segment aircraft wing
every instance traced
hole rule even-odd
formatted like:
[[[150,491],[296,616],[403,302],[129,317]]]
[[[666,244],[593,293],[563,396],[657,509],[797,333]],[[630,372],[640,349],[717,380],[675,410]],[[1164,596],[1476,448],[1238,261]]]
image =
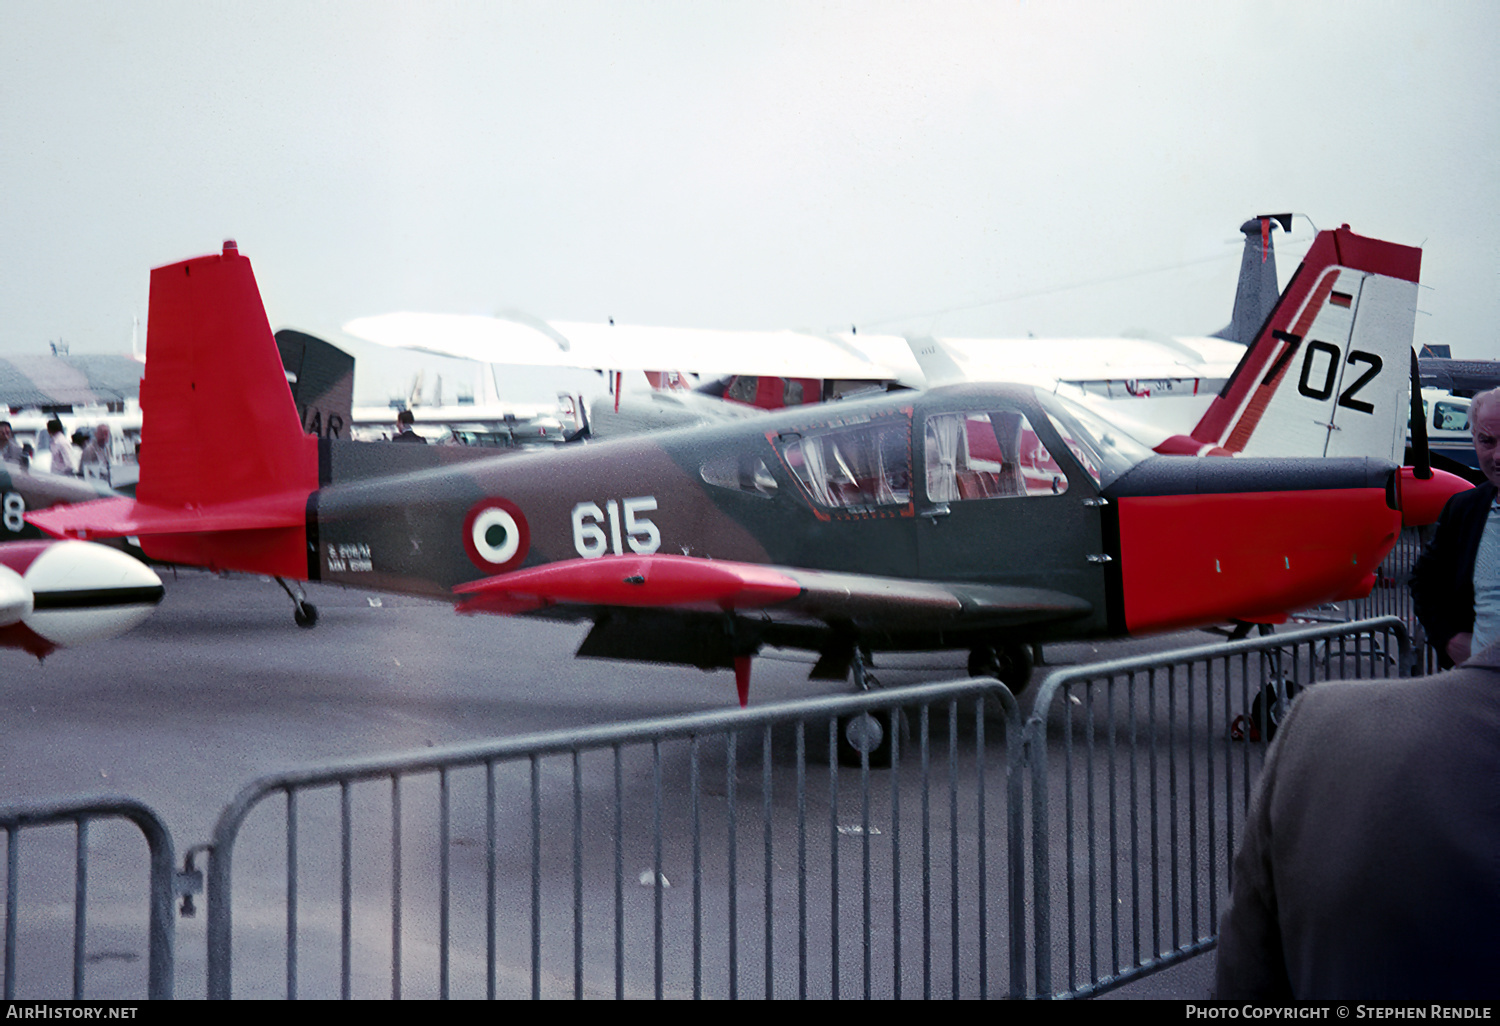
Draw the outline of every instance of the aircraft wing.
[[[1162,335],[1110,338],[999,339],[909,337],[907,342],[931,385],[971,381],[1025,381],[1039,383],[1120,380],[1138,381],[1191,379],[1226,380],[1245,354],[1244,345],[1215,338],[1175,338]]]
[[[798,331],[740,331],[561,322],[547,323],[528,317],[493,317],[402,312],[355,319],[342,328],[347,334],[380,345],[497,364],[620,370],[676,370],[709,374],[736,374],[834,379],[898,379],[904,370],[870,354],[861,337]],[[893,352],[887,338],[881,351]]]
[[[566,560],[457,586],[459,612],[523,613],[557,605],[672,609],[686,612],[757,611],[771,619],[851,623],[900,621],[910,625],[1010,626],[1076,618],[1092,611],[1090,603],[1075,596],[1043,589],[900,579],[661,554]]]

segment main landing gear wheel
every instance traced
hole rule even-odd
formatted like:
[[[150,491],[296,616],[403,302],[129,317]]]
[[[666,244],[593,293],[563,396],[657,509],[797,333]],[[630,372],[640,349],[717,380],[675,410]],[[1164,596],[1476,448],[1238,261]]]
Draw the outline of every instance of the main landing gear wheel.
[[[1292,701],[1302,688],[1289,678],[1267,682],[1252,701],[1249,714],[1235,717],[1231,724],[1231,736],[1232,740],[1264,741],[1268,743],[1273,740],[1280,725],[1289,711]]]
[[[866,759],[869,768],[889,768],[897,734],[902,728],[902,715],[899,709],[872,709],[840,718],[837,725],[837,756],[841,765],[859,767]],[[851,664],[856,689],[864,694],[880,687],[879,681],[866,669],[869,653],[857,650]]]
[[[1294,681],[1286,679],[1267,683],[1252,702],[1250,716],[1252,724],[1267,742],[1273,741],[1280,724],[1289,712],[1292,701],[1300,690],[1300,686]]]
[[[839,764],[852,767],[861,767],[862,758],[867,758],[870,768],[887,768],[891,765],[895,734],[900,728],[900,710],[870,710],[839,719],[837,744]]]
[[[994,677],[1009,687],[1013,694],[1021,692],[1028,685],[1034,666],[1031,646],[1021,644],[1007,644],[999,646],[978,646],[971,651],[968,660],[968,672],[971,677]]]

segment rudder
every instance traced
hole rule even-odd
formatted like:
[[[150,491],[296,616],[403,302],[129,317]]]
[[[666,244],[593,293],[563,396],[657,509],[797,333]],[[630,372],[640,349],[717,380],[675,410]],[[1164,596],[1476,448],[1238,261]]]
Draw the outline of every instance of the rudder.
[[[144,418],[139,501],[158,506],[204,506],[244,501],[279,492],[317,489],[317,442],[304,436],[249,260],[240,255],[233,241],[226,241],[222,253],[156,268],[151,272],[147,366],[140,390]]]
[[[140,479],[134,499],[117,498],[29,513],[28,519],[55,537],[138,536],[147,556],[169,562],[301,578],[309,577],[308,508],[319,483],[319,440],[303,433],[250,265],[230,240],[219,255],[197,258],[152,270],[147,367],[140,390],[143,413]]]
[[[1189,437],[1173,436],[1157,451],[1283,456],[1370,456],[1400,461],[1409,384],[1406,371],[1414,327],[1421,249],[1358,236],[1345,227],[1320,233],[1229,381]]]

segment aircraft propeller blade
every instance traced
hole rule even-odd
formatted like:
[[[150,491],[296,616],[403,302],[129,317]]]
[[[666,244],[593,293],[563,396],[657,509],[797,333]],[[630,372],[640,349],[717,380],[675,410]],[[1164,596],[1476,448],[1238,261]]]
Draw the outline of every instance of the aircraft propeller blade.
[[[1417,358],[1414,351],[1411,357],[1411,400],[1410,413],[1411,447],[1411,465],[1399,468],[1395,473],[1395,489],[1404,527],[1424,526],[1436,523],[1448,498],[1473,486],[1469,481],[1445,471],[1433,470],[1426,427],[1426,410],[1421,397],[1420,376]]]
[[[1429,443],[1426,426],[1426,412],[1421,393],[1420,374],[1417,356],[1413,350],[1411,357],[1410,370],[1411,385],[1410,392],[1410,422],[1411,428],[1414,472],[1417,479],[1426,480],[1432,477]]]

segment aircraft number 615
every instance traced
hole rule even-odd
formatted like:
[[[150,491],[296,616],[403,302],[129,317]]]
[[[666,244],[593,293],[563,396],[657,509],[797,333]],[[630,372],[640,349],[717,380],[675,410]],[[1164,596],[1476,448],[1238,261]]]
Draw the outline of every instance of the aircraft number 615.
[[[572,509],[572,524],[575,549],[582,558],[597,558],[609,552],[616,555],[623,554],[622,540],[635,554],[644,555],[656,552],[662,543],[658,527],[649,519],[638,514],[657,510],[657,499],[653,496],[606,500],[603,511],[595,502],[580,502]],[[607,520],[607,535],[604,525]],[[623,507],[623,528],[621,513]]]

